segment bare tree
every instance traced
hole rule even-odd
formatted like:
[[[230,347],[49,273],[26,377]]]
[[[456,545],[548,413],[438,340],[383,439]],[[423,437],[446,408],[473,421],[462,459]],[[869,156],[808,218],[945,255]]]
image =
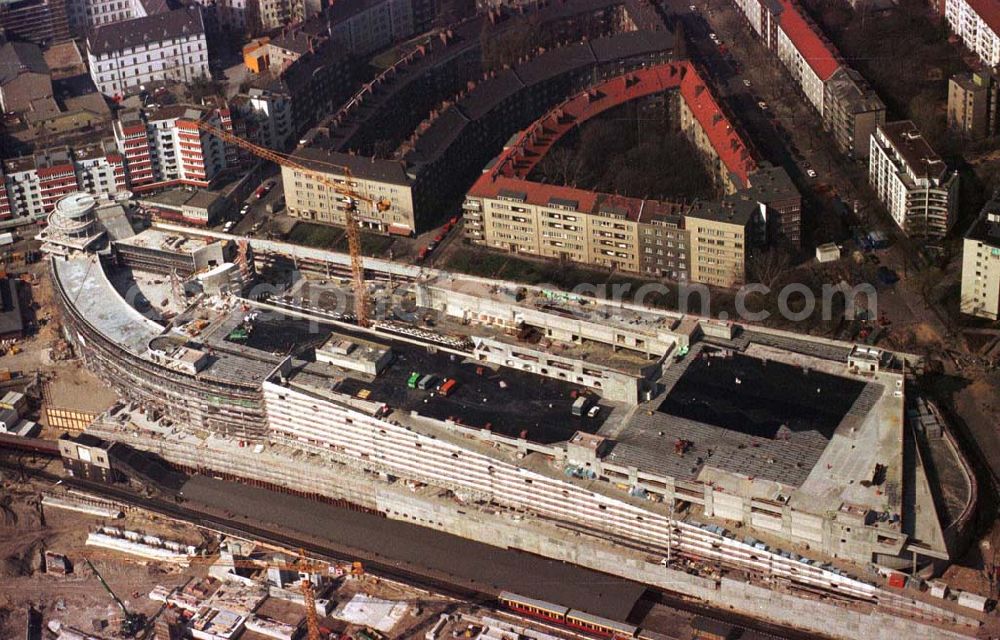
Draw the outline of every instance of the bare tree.
[[[771,289],[787,271],[790,263],[789,257],[787,253],[776,248],[770,248],[752,254],[749,261],[749,274],[754,282],[760,283]]]

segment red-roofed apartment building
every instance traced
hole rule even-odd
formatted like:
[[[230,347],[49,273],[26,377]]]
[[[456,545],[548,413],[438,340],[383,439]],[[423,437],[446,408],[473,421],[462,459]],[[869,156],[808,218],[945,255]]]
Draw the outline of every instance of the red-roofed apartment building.
[[[466,237],[474,244],[504,251],[534,255],[680,281],[690,281],[726,287],[737,286],[745,281],[747,260],[752,250],[772,234],[798,246],[801,198],[782,169],[760,166],[694,67],[689,62],[674,62],[646,68],[610,79],[564,101],[514,137],[468,192],[464,204]],[[530,180],[532,170],[564,135],[591,118],[627,102],[653,97],[670,91],[679,113],[679,127],[701,152],[707,169],[714,175],[722,197],[685,203],[632,198]]]
[[[3,161],[3,171],[0,175],[0,220],[15,218],[30,218],[41,219],[54,208],[57,201],[64,196],[75,191],[85,191],[96,196],[111,197],[124,189],[124,169],[121,158],[112,141],[109,139],[71,149],[65,146],[41,150],[31,155],[9,159]]]
[[[885,123],[885,106],[860,75],[842,63],[836,49],[793,0],[733,0],[752,28],[770,50],[774,51],[808,101],[821,116],[825,126],[832,134],[841,151],[853,157],[867,157],[870,149],[870,138],[877,126]]]
[[[1000,2],[996,0],[945,0],[945,17],[952,31],[961,38],[966,47],[975,52],[987,67],[994,67],[1000,64]]]

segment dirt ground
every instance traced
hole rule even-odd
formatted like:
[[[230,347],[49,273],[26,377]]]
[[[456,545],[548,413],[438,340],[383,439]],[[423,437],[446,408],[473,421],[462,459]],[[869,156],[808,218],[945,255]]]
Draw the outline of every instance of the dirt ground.
[[[18,342],[19,353],[8,353],[0,357],[0,368],[19,374],[26,384],[31,382],[37,372],[40,376],[43,389],[41,393],[45,400],[41,409],[45,406],[97,413],[107,408],[115,402],[116,395],[85,368],[79,359],[64,359],[63,355],[72,355],[61,335],[61,323],[57,312],[52,285],[47,273],[41,265],[32,265],[34,279],[30,286],[32,298],[37,307],[39,329],[35,334]],[[27,416],[38,421],[44,429],[47,425],[44,411],[39,411],[37,415]],[[56,437],[58,433],[43,433],[43,437]]]
[[[51,508],[40,509],[40,491],[53,489],[37,481],[19,482],[11,472],[3,471],[0,486],[0,638],[24,637],[27,607],[33,606],[42,612],[44,623],[55,620],[88,632],[97,632],[94,621],[109,621],[120,612],[84,559],[89,559],[129,609],[152,617],[160,605],[146,596],[157,585],[180,586],[193,576],[205,574],[205,567],[186,569],[139,561],[124,555],[85,546],[86,537],[92,529],[104,523],[191,543],[203,544],[207,540],[193,527],[140,515],[131,515],[113,522],[85,514]],[[44,551],[65,555],[73,565],[72,573],[65,576],[44,573]]]

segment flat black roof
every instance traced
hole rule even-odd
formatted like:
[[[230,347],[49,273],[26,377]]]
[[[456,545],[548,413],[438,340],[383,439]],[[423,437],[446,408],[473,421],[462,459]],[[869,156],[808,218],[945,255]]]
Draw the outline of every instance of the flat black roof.
[[[529,440],[545,444],[566,441],[577,431],[596,433],[610,412],[606,406],[595,418],[572,416],[571,409],[574,402],[573,392],[585,388],[568,382],[504,367],[494,369],[473,360],[442,352],[432,353],[417,345],[390,340],[384,342],[393,348],[394,361],[373,381],[349,376],[337,387],[337,391],[353,396],[368,390],[367,400],[385,403],[395,410],[414,411],[425,416],[441,420],[453,419],[465,426],[484,428],[512,437],[524,436]],[[410,389],[406,383],[413,373],[436,376],[438,384],[446,378],[457,380],[455,389],[447,398],[433,390]]]
[[[865,382],[802,368],[776,361],[767,361],[735,352],[706,348],[691,362],[658,408],[660,412],[763,438],[775,439],[782,428],[793,432],[815,431],[829,439],[866,386]]]
[[[182,492],[187,500],[259,521],[268,522],[290,532],[295,532],[377,556],[379,562],[399,566],[412,565],[466,583],[474,583],[480,590],[498,594],[504,590],[562,605],[614,620],[625,621],[646,589],[641,584],[569,564],[509,549],[491,546],[418,525],[345,509],[295,496],[195,475],[184,486]]]

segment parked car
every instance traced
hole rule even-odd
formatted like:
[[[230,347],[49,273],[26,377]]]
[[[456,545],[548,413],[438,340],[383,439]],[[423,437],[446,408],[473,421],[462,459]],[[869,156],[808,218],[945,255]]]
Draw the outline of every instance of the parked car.
[[[235,221],[230,220],[225,223],[222,229],[224,233],[228,233],[232,230],[235,225]]]
[[[811,169],[807,169],[806,174],[807,172],[808,177],[812,178],[816,178],[817,174],[815,170]]]
[[[266,196],[274,186],[274,181],[268,181],[261,185],[255,192],[255,198],[260,199]]]

